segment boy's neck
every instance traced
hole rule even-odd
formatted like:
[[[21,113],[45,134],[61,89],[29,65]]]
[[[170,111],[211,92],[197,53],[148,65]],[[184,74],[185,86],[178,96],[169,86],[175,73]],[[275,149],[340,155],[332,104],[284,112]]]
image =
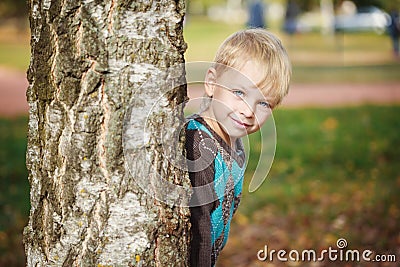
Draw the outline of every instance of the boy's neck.
[[[201,116],[212,129],[233,149],[235,150],[236,148],[236,139],[231,137],[224,131],[219,123],[211,116],[206,111],[199,115],[201,115]]]

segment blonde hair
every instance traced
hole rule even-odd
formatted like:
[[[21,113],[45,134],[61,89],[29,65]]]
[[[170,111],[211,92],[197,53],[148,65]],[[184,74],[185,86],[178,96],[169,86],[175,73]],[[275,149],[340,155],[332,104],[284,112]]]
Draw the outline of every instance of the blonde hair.
[[[273,98],[274,102],[269,104],[273,107],[277,106],[287,94],[289,89],[289,85],[292,71],[290,61],[286,51],[281,42],[276,36],[264,29],[246,29],[235,33],[230,36],[222,43],[217,52],[214,61],[214,67],[219,76],[229,67],[239,70],[245,65],[247,61],[251,60],[255,61],[264,73],[264,77],[257,86],[265,94]]]

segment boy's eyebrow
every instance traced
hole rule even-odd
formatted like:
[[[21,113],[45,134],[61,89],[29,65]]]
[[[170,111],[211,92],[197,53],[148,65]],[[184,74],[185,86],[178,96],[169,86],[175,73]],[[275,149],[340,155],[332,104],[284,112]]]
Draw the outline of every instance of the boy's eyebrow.
[[[250,84],[246,84],[235,82],[233,80],[232,85],[235,87],[247,90],[248,88],[253,89],[257,89],[259,90],[258,86],[252,82],[248,83]]]

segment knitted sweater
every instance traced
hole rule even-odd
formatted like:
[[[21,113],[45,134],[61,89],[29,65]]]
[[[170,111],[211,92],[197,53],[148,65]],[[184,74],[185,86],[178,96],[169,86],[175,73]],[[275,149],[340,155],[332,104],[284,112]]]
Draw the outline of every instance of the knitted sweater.
[[[245,156],[243,146],[239,138],[236,144],[237,149],[235,152],[200,116],[196,115],[189,118],[186,127],[186,148],[189,171],[189,175],[194,191],[192,198],[192,204],[197,205],[191,208],[191,225],[192,236],[190,262],[192,267],[207,267],[214,266],[219,254],[227,242],[232,217],[236,210],[239,204],[242,191],[244,168],[245,170]],[[201,187],[201,190],[195,190]]]

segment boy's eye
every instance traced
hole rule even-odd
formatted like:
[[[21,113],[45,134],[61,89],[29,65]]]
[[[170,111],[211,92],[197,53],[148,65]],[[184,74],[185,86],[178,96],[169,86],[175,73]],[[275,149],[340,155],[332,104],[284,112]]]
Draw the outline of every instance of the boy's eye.
[[[241,97],[245,94],[240,90],[232,90],[232,93],[237,96]]]
[[[259,104],[264,108],[270,108],[270,107],[269,103],[265,101],[261,101]]]

